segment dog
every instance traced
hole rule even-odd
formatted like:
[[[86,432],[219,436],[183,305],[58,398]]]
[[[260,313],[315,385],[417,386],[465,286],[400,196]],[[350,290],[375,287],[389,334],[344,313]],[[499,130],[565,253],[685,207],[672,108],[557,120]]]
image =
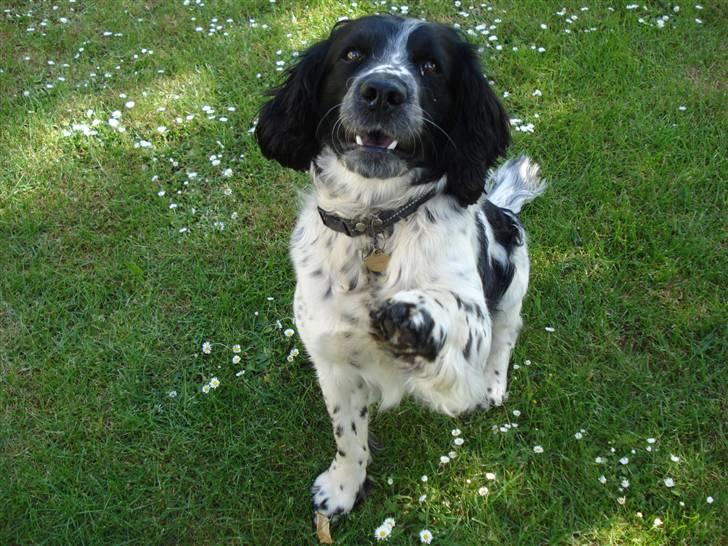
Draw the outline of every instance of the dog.
[[[329,467],[315,479],[311,492],[315,511],[329,517],[350,512],[368,491],[367,466],[372,459],[368,430],[369,406],[378,402],[380,409],[392,408],[409,394],[436,411],[452,416],[502,404],[507,396],[507,374],[510,355],[522,325],[520,311],[530,277],[526,235],[517,215],[522,206],[545,191],[536,166],[525,156],[505,163],[488,177],[489,170],[510,145],[509,118],[482,74],[476,49],[450,26],[393,16],[369,16],[336,24],[328,38],[308,48],[260,110],[255,137],[264,156],[294,170],[309,170],[314,186],[305,197],[291,240],[290,251],[297,279],[294,301],[295,323],[315,369],[333,428],[337,451]]]

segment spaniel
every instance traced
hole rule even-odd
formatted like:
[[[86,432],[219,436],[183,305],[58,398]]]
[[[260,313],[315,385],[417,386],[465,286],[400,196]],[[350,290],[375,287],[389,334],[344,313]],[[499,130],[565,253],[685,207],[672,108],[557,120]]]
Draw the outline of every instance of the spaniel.
[[[510,143],[508,116],[483,77],[476,50],[449,26],[393,16],[371,16],[336,24],[328,38],[310,47],[261,109],[255,135],[264,156],[290,168],[310,171],[313,186],[304,200],[291,240],[290,251],[297,277],[294,304],[296,326],[313,363],[333,428],[337,451],[329,467],[315,479],[312,489],[314,510],[328,517],[349,512],[368,490],[367,466],[372,460],[368,431],[369,407],[376,402],[382,410],[394,406],[409,394],[434,410],[451,416],[501,404],[507,397],[507,373],[510,356],[522,324],[520,312],[530,273],[526,236],[517,215],[523,205],[543,192],[545,184],[538,179],[538,167],[524,157],[506,162],[494,172],[488,172]]]

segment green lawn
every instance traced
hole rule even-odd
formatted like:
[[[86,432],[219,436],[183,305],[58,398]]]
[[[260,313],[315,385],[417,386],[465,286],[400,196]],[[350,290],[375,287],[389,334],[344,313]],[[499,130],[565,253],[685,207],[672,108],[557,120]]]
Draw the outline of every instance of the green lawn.
[[[262,0],[151,1],[113,0],[9,0],[0,11],[0,544],[314,544],[308,487],[334,454],[330,426],[312,369],[297,338],[283,334],[291,326],[292,273],[286,245],[306,178],[262,159],[250,132],[265,89],[282,79],[277,60],[290,67],[296,53],[326,34],[338,17],[385,11],[405,3]],[[505,407],[455,420],[407,404],[373,418],[371,427],[386,447],[370,468],[376,491],[360,509],[332,526],[337,544],[374,544],[374,530],[387,516],[396,518],[391,544],[418,544],[420,529],[432,530],[435,544],[725,544],[728,446],[726,439],[726,198],[727,194],[726,5],[652,2],[631,10],[622,2],[503,1],[491,2],[412,1],[408,14],[460,25],[483,48],[482,62],[511,116],[533,124],[533,133],[515,130],[511,156],[524,150],[541,164],[550,190],[522,214],[531,239],[532,283],[524,310],[526,325],[514,355],[509,401]],[[454,447],[451,430],[457,426],[466,442]],[[201,388],[215,376],[221,384],[206,395]],[[453,449],[458,456],[442,466],[439,458]]]

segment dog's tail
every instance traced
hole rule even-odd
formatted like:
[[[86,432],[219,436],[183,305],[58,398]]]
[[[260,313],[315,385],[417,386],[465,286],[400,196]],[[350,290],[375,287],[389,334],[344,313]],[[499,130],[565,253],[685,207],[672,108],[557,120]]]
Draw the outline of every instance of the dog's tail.
[[[509,160],[497,169],[489,178],[486,183],[487,199],[499,207],[508,209],[515,213],[519,213],[523,206],[537,197],[545,191],[547,184],[538,177],[539,166],[531,162],[528,157],[523,155],[515,159]]]

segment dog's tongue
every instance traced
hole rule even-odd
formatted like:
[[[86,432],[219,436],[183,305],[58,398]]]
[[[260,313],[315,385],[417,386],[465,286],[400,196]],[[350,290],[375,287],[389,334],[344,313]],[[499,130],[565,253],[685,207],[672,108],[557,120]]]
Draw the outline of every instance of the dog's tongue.
[[[366,133],[363,137],[363,145],[368,146],[379,147],[386,148],[392,144],[393,140],[392,138],[384,134],[377,131],[377,132]]]

